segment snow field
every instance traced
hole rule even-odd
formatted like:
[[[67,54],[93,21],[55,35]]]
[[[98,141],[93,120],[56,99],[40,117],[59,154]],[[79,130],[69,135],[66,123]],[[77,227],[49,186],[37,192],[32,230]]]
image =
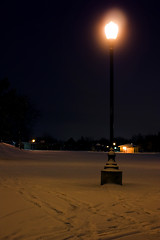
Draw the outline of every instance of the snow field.
[[[107,160],[107,153],[87,152],[41,151],[28,151],[20,150],[5,144],[0,143],[0,240],[65,240],[69,239],[74,240],[110,240],[114,239],[119,240],[156,240],[160,239],[160,154],[117,154],[116,160],[120,168],[123,172],[123,186],[108,184],[100,186],[100,173]]]

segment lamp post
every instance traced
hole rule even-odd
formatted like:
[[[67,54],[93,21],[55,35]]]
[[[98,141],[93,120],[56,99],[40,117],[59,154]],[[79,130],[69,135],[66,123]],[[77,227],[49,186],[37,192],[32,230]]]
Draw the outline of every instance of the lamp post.
[[[112,22],[108,23],[105,27],[105,32],[107,40],[108,38],[109,44],[109,48],[110,68],[110,143],[108,155],[108,161],[104,167],[104,170],[101,171],[101,185],[108,183],[113,183],[122,185],[122,171],[120,171],[118,166],[115,160],[115,154],[113,146],[114,132],[114,41],[116,40],[118,33],[118,25],[111,21]]]

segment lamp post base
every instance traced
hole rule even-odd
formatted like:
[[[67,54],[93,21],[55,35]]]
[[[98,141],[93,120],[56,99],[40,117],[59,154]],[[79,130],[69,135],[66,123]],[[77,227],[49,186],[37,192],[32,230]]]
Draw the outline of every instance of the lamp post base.
[[[111,148],[108,154],[108,161],[104,167],[104,170],[101,171],[101,185],[109,183],[117,184],[122,185],[122,171],[120,171],[118,166],[115,160],[115,153],[113,149]]]
[[[109,183],[117,184],[122,185],[122,171],[115,169],[116,170],[112,169],[113,170],[109,169],[105,169],[101,171],[101,185],[103,185]]]

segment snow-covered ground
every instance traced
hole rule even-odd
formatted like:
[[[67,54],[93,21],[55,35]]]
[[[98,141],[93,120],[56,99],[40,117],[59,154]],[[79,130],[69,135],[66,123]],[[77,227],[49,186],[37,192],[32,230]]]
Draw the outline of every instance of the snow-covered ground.
[[[30,151],[20,150],[8,145],[0,143],[0,240],[63,240],[67,239],[76,240],[80,239],[87,240],[148,240],[156,240],[160,239],[160,154],[117,154],[116,160],[120,168],[123,172],[123,186],[108,184],[100,186],[100,173],[107,160],[107,153],[87,152],[41,151]]]

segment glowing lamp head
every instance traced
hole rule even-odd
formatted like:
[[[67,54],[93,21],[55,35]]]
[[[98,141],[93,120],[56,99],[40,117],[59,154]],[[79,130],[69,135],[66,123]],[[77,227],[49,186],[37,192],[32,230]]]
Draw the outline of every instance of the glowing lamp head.
[[[108,23],[105,27],[105,31],[106,37],[108,39],[116,39],[118,34],[119,29],[117,24],[111,21],[112,22]]]
[[[35,143],[35,139],[32,139],[32,143]]]

